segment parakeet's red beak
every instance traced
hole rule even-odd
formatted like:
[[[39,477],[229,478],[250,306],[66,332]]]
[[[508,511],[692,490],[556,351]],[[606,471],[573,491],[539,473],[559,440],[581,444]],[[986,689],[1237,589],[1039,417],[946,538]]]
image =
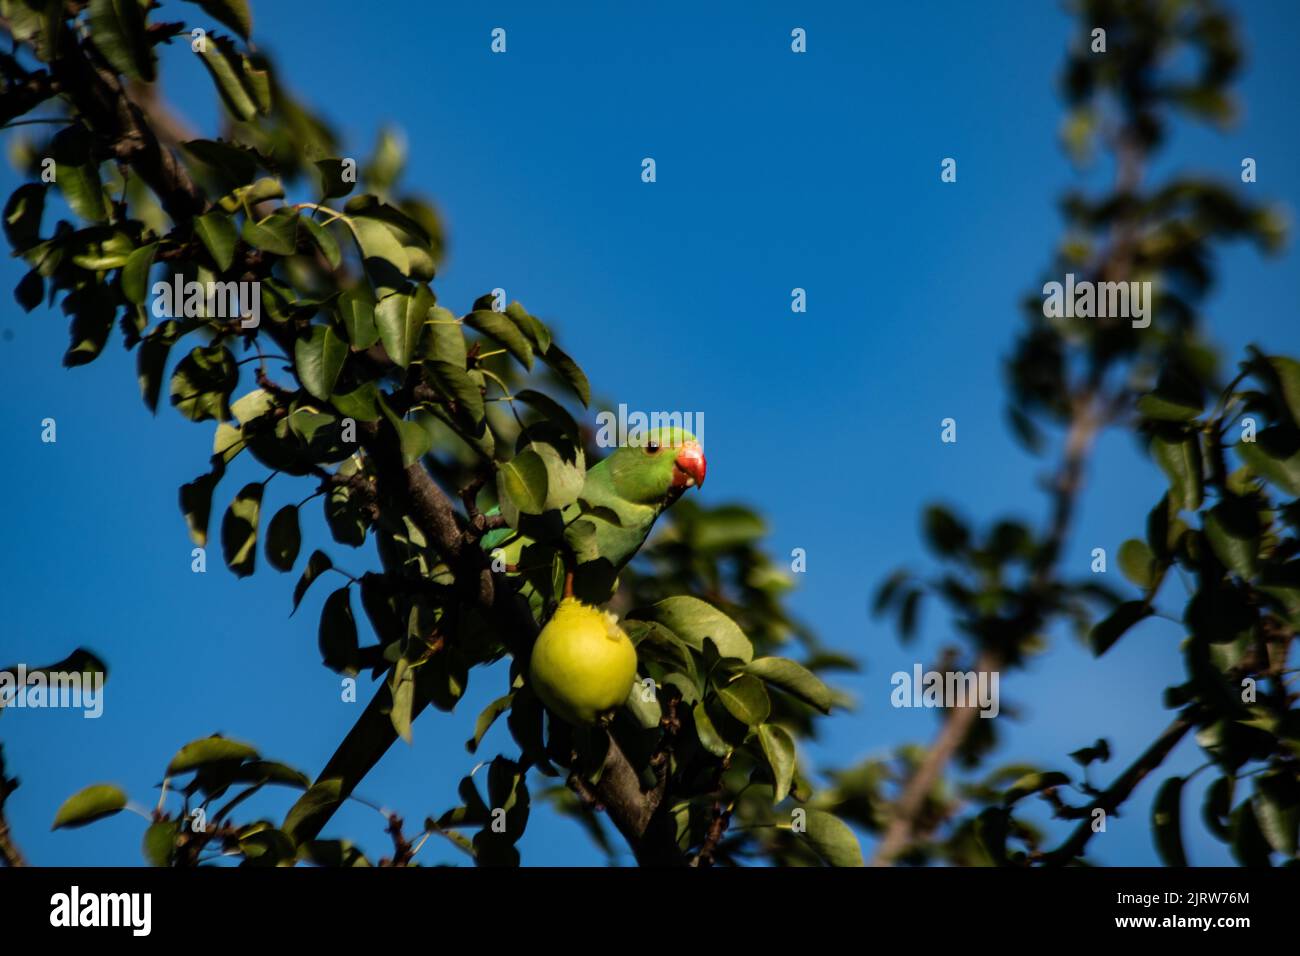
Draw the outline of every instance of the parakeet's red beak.
[[[683,443],[677,452],[673,471],[672,488],[684,489],[694,486],[700,486],[704,483],[707,465],[701,445],[696,441],[690,440]]]

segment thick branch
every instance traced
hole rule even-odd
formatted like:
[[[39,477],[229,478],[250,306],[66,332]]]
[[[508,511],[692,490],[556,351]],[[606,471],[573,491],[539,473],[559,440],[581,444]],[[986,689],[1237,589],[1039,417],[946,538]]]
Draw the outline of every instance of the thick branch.
[[[667,777],[663,776],[652,790],[643,792],[639,776],[611,735],[604,767],[595,791],[618,830],[624,836],[640,865],[681,865],[684,861],[677,847],[674,833],[671,839],[667,838],[671,823],[663,806]]]

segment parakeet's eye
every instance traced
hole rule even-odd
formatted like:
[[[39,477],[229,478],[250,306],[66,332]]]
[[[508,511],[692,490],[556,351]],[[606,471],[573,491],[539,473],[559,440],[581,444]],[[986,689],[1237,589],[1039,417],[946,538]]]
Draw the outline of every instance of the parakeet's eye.
[[[649,441],[646,446],[647,454],[656,454],[660,451],[660,447],[658,443],[653,441]]]

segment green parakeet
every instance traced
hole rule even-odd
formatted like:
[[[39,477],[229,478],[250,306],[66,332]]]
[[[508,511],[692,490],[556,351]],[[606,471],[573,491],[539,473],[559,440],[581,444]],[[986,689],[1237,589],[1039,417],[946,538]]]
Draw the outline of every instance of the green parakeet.
[[[564,542],[575,563],[574,595],[587,603],[598,604],[609,599],[619,573],[645,542],[658,516],[688,488],[704,484],[706,463],[701,445],[691,433],[677,427],[650,430],[638,443],[623,445],[588,471],[577,501],[563,511]],[[485,537],[482,545],[505,563],[527,576],[530,571],[550,575],[557,549],[540,546],[527,534],[504,528]]]
[[[618,575],[645,542],[657,517],[689,488],[703,484],[707,464],[700,444],[693,435],[677,427],[649,431],[640,442],[621,446],[587,472],[579,498],[562,512],[564,544],[572,556],[575,596],[589,603],[600,604],[609,598]],[[338,806],[385,753],[397,736],[387,713],[392,696],[382,687],[320,774],[316,786],[291,809],[285,827],[298,841],[314,838]],[[485,536],[481,543],[525,579],[521,591],[536,611],[543,601],[528,573],[552,574],[557,547],[540,543],[514,529],[500,529]],[[540,550],[546,554],[530,569],[529,562]]]

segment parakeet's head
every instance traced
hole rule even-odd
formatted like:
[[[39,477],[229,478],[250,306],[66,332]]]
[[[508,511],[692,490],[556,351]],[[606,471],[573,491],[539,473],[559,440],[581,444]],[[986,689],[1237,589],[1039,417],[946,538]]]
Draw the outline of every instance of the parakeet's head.
[[[616,491],[622,498],[644,504],[669,503],[690,487],[703,485],[706,472],[706,462],[701,445],[694,435],[681,428],[667,427],[647,430],[614,451],[606,461]]]

